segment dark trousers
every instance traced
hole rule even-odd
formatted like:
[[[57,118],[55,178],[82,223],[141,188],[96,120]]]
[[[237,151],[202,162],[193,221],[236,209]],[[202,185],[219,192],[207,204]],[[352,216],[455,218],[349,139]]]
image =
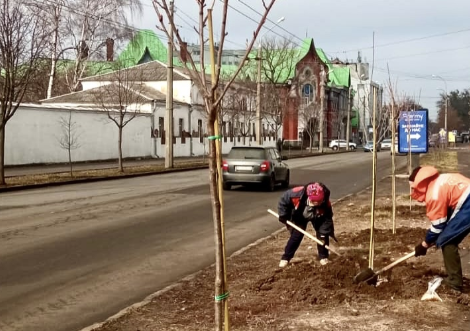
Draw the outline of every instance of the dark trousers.
[[[283,260],[287,260],[289,261],[293,258],[303,239],[304,235],[300,232],[292,228],[289,229],[291,235],[285,247],[285,251],[282,257]],[[333,220],[317,219],[312,224],[316,232],[316,237],[321,241],[325,243],[325,245],[329,245],[329,234],[331,233],[333,226]],[[319,259],[329,258],[329,251],[322,245],[317,244],[317,248]],[[295,224],[302,229],[306,230],[309,221],[305,221],[301,222],[296,222]]]
[[[467,235],[469,234],[470,230],[467,230],[456,238],[451,241],[447,244],[442,247],[442,251],[445,268],[448,276],[444,281],[447,285],[456,290],[462,290],[463,286],[463,281],[461,261],[458,246]]]

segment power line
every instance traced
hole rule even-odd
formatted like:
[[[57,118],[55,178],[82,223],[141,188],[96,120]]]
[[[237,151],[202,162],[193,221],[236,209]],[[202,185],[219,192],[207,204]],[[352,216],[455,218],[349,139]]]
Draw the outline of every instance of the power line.
[[[191,20],[197,24],[199,24],[196,20],[179,8],[178,7],[174,7],[178,10],[175,12],[178,17],[191,28],[193,32],[197,32],[193,29],[195,27],[193,26],[178,14],[178,12],[180,12]],[[245,46],[241,44],[234,42],[226,38],[224,40],[229,43],[234,45],[237,46],[244,48]],[[204,30],[208,30],[207,26]]]
[[[278,28],[285,32],[297,39],[301,41],[299,42],[303,42],[303,39],[297,36],[281,26]],[[261,17],[264,15],[255,9],[241,0],[238,1],[247,7],[251,10],[256,13]],[[271,20],[272,19],[267,18],[266,20],[271,23],[273,24],[277,24],[278,23]],[[232,9],[234,8],[232,7],[231,7]]]
[[[385,61],[395,59],[406,58],[410,57],[426,55],[431,54],[441,53],[450,51],[454,51],[459,50],[466,49],[470,48],[470,46],[466,46],[462,47],[449,49],[443,49],[435,51],[430,52],[418,53],[406,55],[398,56],[387,58],[380,59],[376,60],[377,62],[380,61]]]
[[[260,23],[255,19],[251,18],[248,14],[246,14],[234,7],[229,4],[228,6],[232,9],[237,12],[243,16],[247,18],[251,21],[255,23]],[[272,33],[284,39],[288,39],[286,37],[276,32],[271,30],[271,34]],[[299,47],[301,46],[300,44],[293,41],[292,42],[295,46]],[[279,26],[278,27],[292,35],[294,35],[284,29]],[[273,21],[269,20],[267,21],[271,22]],[[275,21],[274,24],[277,24]],[[299,39],[298,37],[295,38]],[[219,0],[221,1],[223,0]]]
[[[408,39],[401,40],[393,42],[383,44],[375,45],[375,48],[384,47],[400,44],[429,39],[443,36],[456,34],[470,31],[470,28],[454,31],[431,35],[420,37]],[[344,53],[356,51],[359,51],[374,48],[371,46],[367,46],[369,47],[365,47],[353,49],[334,52],[330,52],[335,54],[340,53]]]

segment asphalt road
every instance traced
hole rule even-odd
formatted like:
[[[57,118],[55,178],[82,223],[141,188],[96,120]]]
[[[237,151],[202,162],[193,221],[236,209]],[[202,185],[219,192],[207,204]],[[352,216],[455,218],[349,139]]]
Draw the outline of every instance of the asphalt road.
[[[70,185],[0,194],[0,330],[28,330],[66,331],[76,330],[103,320],[129,305],[139,301],[148,295],[214,262],[214,244],[213,225],[208,182],[208,169],[92,183]],[[279,229],[281,225],[265,211],[269,208],[276,209],[278,199],[283,191],[267,192],[236,187],[232,191],[224,193],[227,252],[229,254]],[[371,185],[372,154],[358,152],[288,160],[291,170],[291,185],[302,184],[314,180],[324,181],[331,190],[333,201]],[[390,153],[381,151],[378,158],[378,177],[390,174]],[[404,157],[397,157],[398,164],[404,167],[406,161]]]

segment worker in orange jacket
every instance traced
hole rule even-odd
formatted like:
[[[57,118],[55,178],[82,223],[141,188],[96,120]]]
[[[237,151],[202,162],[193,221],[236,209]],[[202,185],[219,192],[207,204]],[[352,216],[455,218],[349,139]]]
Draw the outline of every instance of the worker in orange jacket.
[[[427,249],[431,246],[435,245],[442,250],[447,277],[443,282],[453,289],[461,292],[463,287],[463,282],[462,269],[458,246],[462,241],[470,232],[470,179],[458,173],[453,173],[439,174],[438,170],[431,166],[416,167],[409,177],[410,185],[412,190],[411,198],[420,202],[425,202],[427,216],[431,222],[431,226],[427,231],[424,241],[416,246],[415,251],[415,256],[421,256],[426,255]]]

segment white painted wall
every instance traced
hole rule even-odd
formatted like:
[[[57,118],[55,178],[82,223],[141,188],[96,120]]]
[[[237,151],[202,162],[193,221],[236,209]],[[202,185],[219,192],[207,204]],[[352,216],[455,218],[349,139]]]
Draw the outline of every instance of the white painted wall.
[[[68,118],[69,110],[26,107],[20,107],[16,113],[6,125],[5,165],[12,165],[42,163],[59,163],[68,161],[67,151],[61,148],[58,141],[63,135],[61,126],[59,122],[61,117]],[[83,161],[113,159],[118,157],[118,127],[108,119],[106,113],[78,110],[72,110],[72,122],[76,122],[78,140],[81,146],[72,152],[73,161]],[[137,157],[150,156],[152,144],[150,126],[150,114],[136,116],[123,130],[123,157]]]
[[[68,162],[67,150],[61,148],[58,141],[62,135],[62,128],[59,122],[61,117],[68,118],[70,110],[72,114],[72,122],[76,122],[77,128],[76,133],[80,135],[78,139],[81,147],[71,152],[73,161],[89,161],[113,159],[118,159],[118,150],[117,146],[118,134],[118,127],[108,119],[105,112],[76,109],[61,109],[42,106],[25,105],[20,107],[16,113],[7,124],[6,129],[5,156],[5,165],[14,165],[48,163],[63,163]],[[123,129],[123,156],[127,158],[148,157],[165,157],[165,145],[161,144],[161,138],[151,138],[154,118],[158,127],[158,117],[165,114],[165,108],[160,106],[156,108],[155,117],[151,114],[140,114]],[[183,145],[181,138],[176,138],[176,142],[173,147],[175,157],[198,156],[209,153],[208,146],[208,141],[205,137],[201,142],[199,137],[187,138]],[[189,114],[191,114],[191,132],[197,129],[197,120],[202,119],[204,131],[206,127],[205,115],[203,111],[194,110],[189,112],[189,105],[175,105],[174,114],[174,122],[177,130],[179,116],[186,119],[184,123],[185,130],[189,132]],[[243,137],[222,142],[222,150],[225,155],[233,145],[243,145]],[[267,139],[263,144],[269,146],[275,146],[275,141]],[[245,145],[255,145],[247,137]]]
[[[83,91],[99,87],[111,84],[111,82],[109,81],[89,81],[83,80],[85,81],[81,81]],[[75,93],[79,93],[80,91],[78,92],[72,92]]]
[[[191,81],[189,80],[180,81],[174,80],[173,83],[173,98],[178,101],[187,103],[191,103]],[[157,90],[166,95],[167,93],[167,81],[155,81],[153,82],[145,82],[146,86],[148,86]]]

